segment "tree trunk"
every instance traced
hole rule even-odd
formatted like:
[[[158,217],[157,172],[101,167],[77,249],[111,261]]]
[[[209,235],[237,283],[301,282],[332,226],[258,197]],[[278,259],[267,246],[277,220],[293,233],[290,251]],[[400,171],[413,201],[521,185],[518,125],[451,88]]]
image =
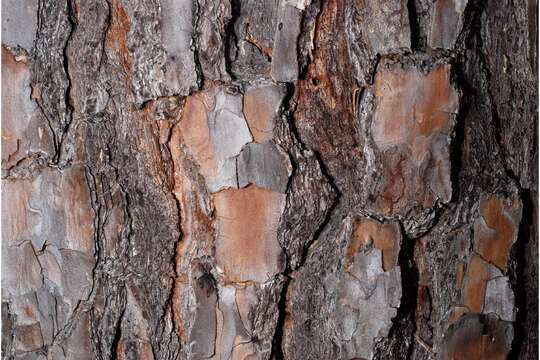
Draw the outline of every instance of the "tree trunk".
[[[2,222],[2,353],[8,359],[500,359],[536,359],[538,355],[538,142],[537,63],[538,4],[536,0],[152,0],[4,0],[2,4]]]

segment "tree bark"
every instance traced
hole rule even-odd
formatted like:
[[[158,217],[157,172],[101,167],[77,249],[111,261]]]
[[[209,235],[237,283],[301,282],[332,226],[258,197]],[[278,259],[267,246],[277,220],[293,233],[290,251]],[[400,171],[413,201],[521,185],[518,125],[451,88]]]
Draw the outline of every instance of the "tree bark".
[[[538,5],[536,0],[259,0],[5,0],[2,4],[2,354],[7,359],[534,359],[538,358],[538,37]]]

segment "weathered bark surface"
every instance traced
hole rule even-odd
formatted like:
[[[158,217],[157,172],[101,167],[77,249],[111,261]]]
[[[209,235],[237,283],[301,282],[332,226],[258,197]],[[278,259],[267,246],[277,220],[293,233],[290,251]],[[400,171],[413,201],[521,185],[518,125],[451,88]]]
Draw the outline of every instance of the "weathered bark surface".
[[[57,0],[7,0],[2,2],[2,354],[7,359],[500,359],[536,359],[538,355],[538,203],[537,0],[267,0]]]

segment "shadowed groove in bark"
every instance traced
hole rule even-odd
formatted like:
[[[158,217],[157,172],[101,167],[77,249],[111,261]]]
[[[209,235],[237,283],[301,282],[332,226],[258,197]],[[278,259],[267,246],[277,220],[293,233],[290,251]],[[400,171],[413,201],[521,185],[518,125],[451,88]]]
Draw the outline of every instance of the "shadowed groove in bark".
[[[464,96],[460,104],[456,120],[454,135],[451,141],[451,151],[450,155],[451,165],[451,172],[450,174],[452,186],[452,201],[459,201],[461,196],[460,187],[460,176],[463,170],[462,165],[463,146],[465,134],[465,120],[467,115],[472,109],[472,101],[469,96]],[[454,69],[453,73],[455,80],[459,85],[463,94],[474,94],[475,92],[473,87],[468,82],[462,68],[464,59],[464,55],[458,55],[458,60],[454,64]]]
[[[118,357],[118,348],[121,340],[122,334],[122,328],[121,330],[122,322],[126,310],[125,306],[124,306],[117,320],[114,336],[113,340],[111,344],[111,354],[113,359],[117,359]]]
[[[465,124],[466,118],[470,111],[475,111],[473,110],[475,100],[478,96],[475,88],[469,81],[464,67],[467,60],[467,50],[474,38],[479,37],[480,25],[479,27],[480,15],[480,11],[470,1],[467,5],[465,13],[465,23],[470,24],[469,32],[465,34],[461,32],[460,37],[467,35],[460,41],[466,48],[460,50],[453,62],[453,67],[452,78],[461,91],[462,95],[456,120],[454,135],[451,142],[451,170],[452,192],[452,202],[460,201],[461,192],[460,185],[460,176],[464,170],[462,166],[463,145],[465,137]]]
[[[55,162],[62,166],[63,143],[70,129],[73,119],[74,108],[71,102],[71,98],[72,80],[69,67],[69,62],[67,50],[74,32],[76,31],[77,25],[73,8],[72,0],[66,0],[67,12],[67,16],[70,26],[70,30],[63,49],[63,67],[67,82],[67,87],[65,93],[65,103],[68,119],[67,124],[63,124],[63,130],[60,136],[58,147],[58,151],[56,155]]]
[[[321,4],[323,0],[311,0],[308,6],[304,12],[301,23],[301,29],[299,38],[298,42],[300,46],[298,49],[299,55],[302,50],[307,50],[302,47],[307,47],[312,45],[312,42],[310,30],[310,25],[314,27],[314,32],[316,32],[317,24],[317,19],[319,14],[321,10]],[[305,79],[307,73],[308,67],[312,59],[306,54],[302,54],[305,56],[299,56],[299,79]]]
[[[301,257],[300,262],[296,269],[291,269],[286,250],[284,252],[286,259],[286,267],[285,271],[282,275],[286,278],[282,288],[278,305],[279,314],[272,345],[271,359],[281,360],[285,359],[282,348],[284,333],[285,318],[287,310],[287,293],[292,280],[291,276],[292,272],[297,270],[302,267],[307,257],[310,248],[330,221],[335,209],[339,203],[340,192],[333,179],[326,170],[322,161],[316,152],[315,157],[323,175],[330,184],[335,193],[334,199],[322,223],[316,230],[312,239],[307,242],[303,248],[303,253]],[[291,107],[291,102],[294,95],[295,88],[292,83],[285,83],[287,92],[283,101],[283,116],[287,121],[290,130],[295,141],[299,144],[302,149],[307,150],[306,145],[302,142],[294,121],[294,113],[295,109]],[[291,156],[291,162],[293,165],[293,170],[289,182],[295,174],[297,166]]]
[[[419,278],[418,269],[415,263],[414,256],[414,252],[416,240],[407,236],[402,223],[399,224],[402,235],[402,241],[398,259],[398,264],[401,270],[402,295],[400,304],[397,310],[397,314],[392,320],[392,326],[387,337],[382,339],[382,343],[388,342],[391,347],[384,346],[379,349],[380,353],[375,355],[375,359],[385,359],[385,353],[388,351],[401,355],[401,359],[411,359],[416,342],[414,338],[416,330],[415,316],[417,306]],[[396,350],[395,346],[399,346]],[[387,342],[392,339],[393,341]]]
[[[538,217],[537,207],[534,206],[533,200],[535,196],[533,192],[526,190],[521,190],[521,198],[523,205],[523,213],[518,235],[518,239],[512,250],[513,255],[517,263],[515,269],[509,273],[514,287],[515,299],[517,310],[515,333],[511,351],[509,355],[509,359],[520,359],[521,354],[525,354],[538,355],[538,327],[534,325],[534,320],[538,318],[538,272],[535,278],[533,272],[536,271],[534,261],[535,254],[534,249],[538,249],[538,229],[535,228],[535,221]],[[524,346],[528,346],[531,350],[528,349],[524,350]]]
[[[334,189],[336,195],[321,225],[316,230],[312,239],[305,244],[300,262],[296,269],[291,269],[288,260],[286,270],[282,275],[285,276],[286,280],[283,286],[278,304],[279,314],[277,325],[272,348],[272,353],[275,357],[276,360],[281,360],[285,359],[282,348],[284,333],[285,318],[287,310],[287,294],[292,280],[291,275],[293,272],[299,270],[304,264],[308,256],[310,250],[313,245],[319,238],[319,237],[335,214],[335,210],[340,203],[339,199],[341,196],[337,187],[330,176],[323,170],[323,173],[330,182],[332,189]],[[322,162],[317,158],[322,169]],[[269,359],[274,359],[271,355]]]
[[[196,72],[197,72],[197,84],[199,89],[203,87],[205,80],[199,56],[199,51],[198,46],[192,46],[193,50],[194,59]],[[200,13],[200,5],[198,1],[194,0],[194,11],[193,19],[194,17],[193,23],[194,29],[199,29]],[[194,31],[192,35],[192,43],[197,44],[197,40],[200,35],[197,31]]]
[[[418,13],[417,15],[415,0],[407,0],[407,7],[409,18],[410,29],[411,41],[411,50],[413,51],[417,50],[420,44],[420,27],[418,21]]]
[[[279,316],[272,344],[272,350],[269,358],[279,360],[285,359],[282,347],[283,343],[285,319],[287,310],[287,294],[292,280],[291,274],[299,269],[304,265],[311,247],[317,240],[330,221],[335,212],[336,207],[340,204],[341,193],[334,180],[328,172],[319,154],[313,153],[323,175],[330,185],[334,193],[333,201],[329,209],[327,210],[325,218],[321,224],[316,230],[312,238],[307,241],[303,248],[303,252],[298,266],[294,269],[291,268],[288,258],[286,258],[286,267],[285,271],[282,275],[286,278],[282,288],[278,304]],[[285,82],[286,92],[283,102],[283,113],[282,117],[286,120],[294,141],[298,143],[302,150],[308,150],[308,148],[302,141],[294,120],[294,116],[295,108],[290,106],[295,92],[295,87],[293,83]],[[293,165],[293,170],[289,180],[290,182],[297,170],[297,166],[291,156],[290,158]],[[287,251],[283,252],[287,257]]]
[[[225,62],[225,67],[227,72],[233,81],[235,80],[235,76],[232,70],[232,62],[235,60],[232,56],[232,50],[237,51],[236,47],[237,39],[235,32],[235,27],[236,23],[240,16],[240,0],[230,0],[231,8],[231,17],[225,28],[224,54]]]
[[[538,324],[530,325],[530,319],[538,319],[538,278],[532,278],[535,266],[533,257],[535,256],[533,249],[538,247],[538,231],[535,227],[534,223],[539,214],[535,210],[533,200],[535,196],[532,191],[520,187],[520,178],[507,164],[507,155],[503,142],[503,130],[502,121],[495,101],[495,97],[490,88],[492,80],[492,74],[488,68],[486,55],[482,50],[482,37],[479,33],[476,38],[479,43],[477,49],[482,66],[487,79],[487,91],[489,98],[489,102],[494,125],[494,133],[506,175],[514,184],[520,188],[520,196],[523,207],[522,217],[519,227],[518,238],[512,249],[511,256],[515,261],[515,266],[510,268],[509,275],[514,293],[517,312],[514,328],[514,337],[508,359],[521,359],[523,354],[527,354],[533,358],[538,357]],[[479,15],[482,11],[486,11],[488,4],[476,3],[476,11]],[[478,33],[481,25],[481,18],[478,14],[476,25],[471,25]],[[537,123],[533,121],[533,133],[538,134]],[[538,140],[535,136],[535,149],[538,145]],[[530,348],[524,350],[525,345]]]
[[[98,267],[101,266],[101,260],[103,257],[103,249],[102,216],[102,205],[98,198],[96,179],[90,167],[85,166],[85,176],[91,199],[91,204],[95,217],[94,222],[95,230],[94,232],[95,252],[94,256],[96,260],[92,272],[92,288],[89,295],[89,298],[94,297],[99,274]]]
[[[289,275],[291,271],[287,267],[287,269],[283,275],[284,275],[286,279],[281,291],[279,300],[278,305],[278,309],[279,313],[275,331],[273,338],[272,347],[269,359],[281,360],[285,359],[284,356],[282,346],[283,343],[285,319],[287,308],[287,293],[290,283],[292,280]]]

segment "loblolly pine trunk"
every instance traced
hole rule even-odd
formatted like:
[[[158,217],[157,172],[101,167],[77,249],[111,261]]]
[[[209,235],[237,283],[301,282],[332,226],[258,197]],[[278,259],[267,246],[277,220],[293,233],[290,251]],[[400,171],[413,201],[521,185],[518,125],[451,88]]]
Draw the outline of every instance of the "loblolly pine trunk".
[[[536,0],[148,0],[3,0],[2,15],[2,354],[7,359],[536,359],[538,355],[538,136],[538,5]]]

